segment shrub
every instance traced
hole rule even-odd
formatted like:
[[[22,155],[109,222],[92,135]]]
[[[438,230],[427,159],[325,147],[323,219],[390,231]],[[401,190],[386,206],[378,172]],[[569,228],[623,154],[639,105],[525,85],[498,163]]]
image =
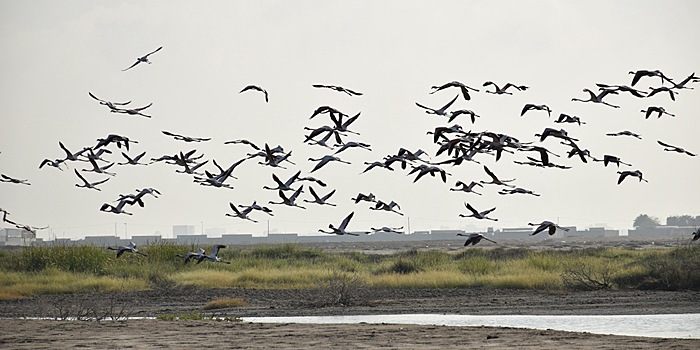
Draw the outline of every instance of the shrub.
[[[317,298],[312,302],[317,306],[349,306],[355,304],[361,299],[360,294],[366,287],[358,275],[354,274],[349,274],[337,271],[333,271],[329,277],[320,283],[315,294]]]

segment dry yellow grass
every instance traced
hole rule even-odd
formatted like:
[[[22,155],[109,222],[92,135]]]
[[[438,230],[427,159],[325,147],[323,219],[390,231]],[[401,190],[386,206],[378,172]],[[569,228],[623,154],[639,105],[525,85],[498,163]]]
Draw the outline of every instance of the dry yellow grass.
[[[237,307],[245,306],[250,305],[246,301],[241,298],[222,297],[213,300],[205,304],[203,307],[204,310],[221,309]]]

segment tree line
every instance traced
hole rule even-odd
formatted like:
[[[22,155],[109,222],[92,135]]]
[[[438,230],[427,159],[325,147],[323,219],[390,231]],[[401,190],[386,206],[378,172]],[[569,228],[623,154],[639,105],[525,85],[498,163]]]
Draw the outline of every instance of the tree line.
[[[684,215],[680,215],[676,216],[670,216],[666,218],[666,226],[700,226],[700,216]],[[637,228],[644,227],[654,227],[662,225],[658,217],[650,216],[646,214],[639,214],[635,219],[633,223],[633,227]]]

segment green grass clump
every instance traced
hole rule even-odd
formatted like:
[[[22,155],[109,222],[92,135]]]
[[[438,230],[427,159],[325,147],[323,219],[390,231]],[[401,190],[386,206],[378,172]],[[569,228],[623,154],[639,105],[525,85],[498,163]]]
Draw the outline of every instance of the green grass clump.
[[[318,249],[308,249],[292,244],[274,245],[245,249],[231,247],[221,250],[220,257],[232,264],[192,263],[185,265],[180,255],[196,250],[198,246],[158,243],[139,247],[148,257],[126,253],[118,260],[113,252],[103,247],[71,246],[28,247],[15,250],[0,250],[0,299],[10,299],[45,293],[61,293],[155,289],[185,286],[208,288],[313,289],[331,280],[334,274],[351,273],[361,284],[381,287],[404,288],[450,288],[459,287],[512,288],[546,290],[583,289],[683,289],[700,290],[700,246],[692,245],[675,248],[646,250],[619,248],[590,248],[569,250],[533,250],[525,248],[505,248],[485,249],[473,247],[454,252],[431,250],[409,250],[392,254],[376,254],[357,252],[328,253]],[[210,252],[212,246],[201,246]]]

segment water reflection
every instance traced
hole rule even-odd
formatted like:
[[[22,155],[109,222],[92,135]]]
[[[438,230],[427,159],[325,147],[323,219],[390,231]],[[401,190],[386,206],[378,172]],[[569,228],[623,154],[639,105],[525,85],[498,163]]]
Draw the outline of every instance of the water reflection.
[[[404,324],[462,326],[480,326],[511,327],[537,329],[548,329],[603,334],[671,338],[700,338],[700,314],[631,315],[471,315],[410,314],[409,314],[401,315],[364,315],[342,316],[310,316],[288,317],[242,317],[245,322],[272,323],[369,323],[376,324],[381,323]]]

